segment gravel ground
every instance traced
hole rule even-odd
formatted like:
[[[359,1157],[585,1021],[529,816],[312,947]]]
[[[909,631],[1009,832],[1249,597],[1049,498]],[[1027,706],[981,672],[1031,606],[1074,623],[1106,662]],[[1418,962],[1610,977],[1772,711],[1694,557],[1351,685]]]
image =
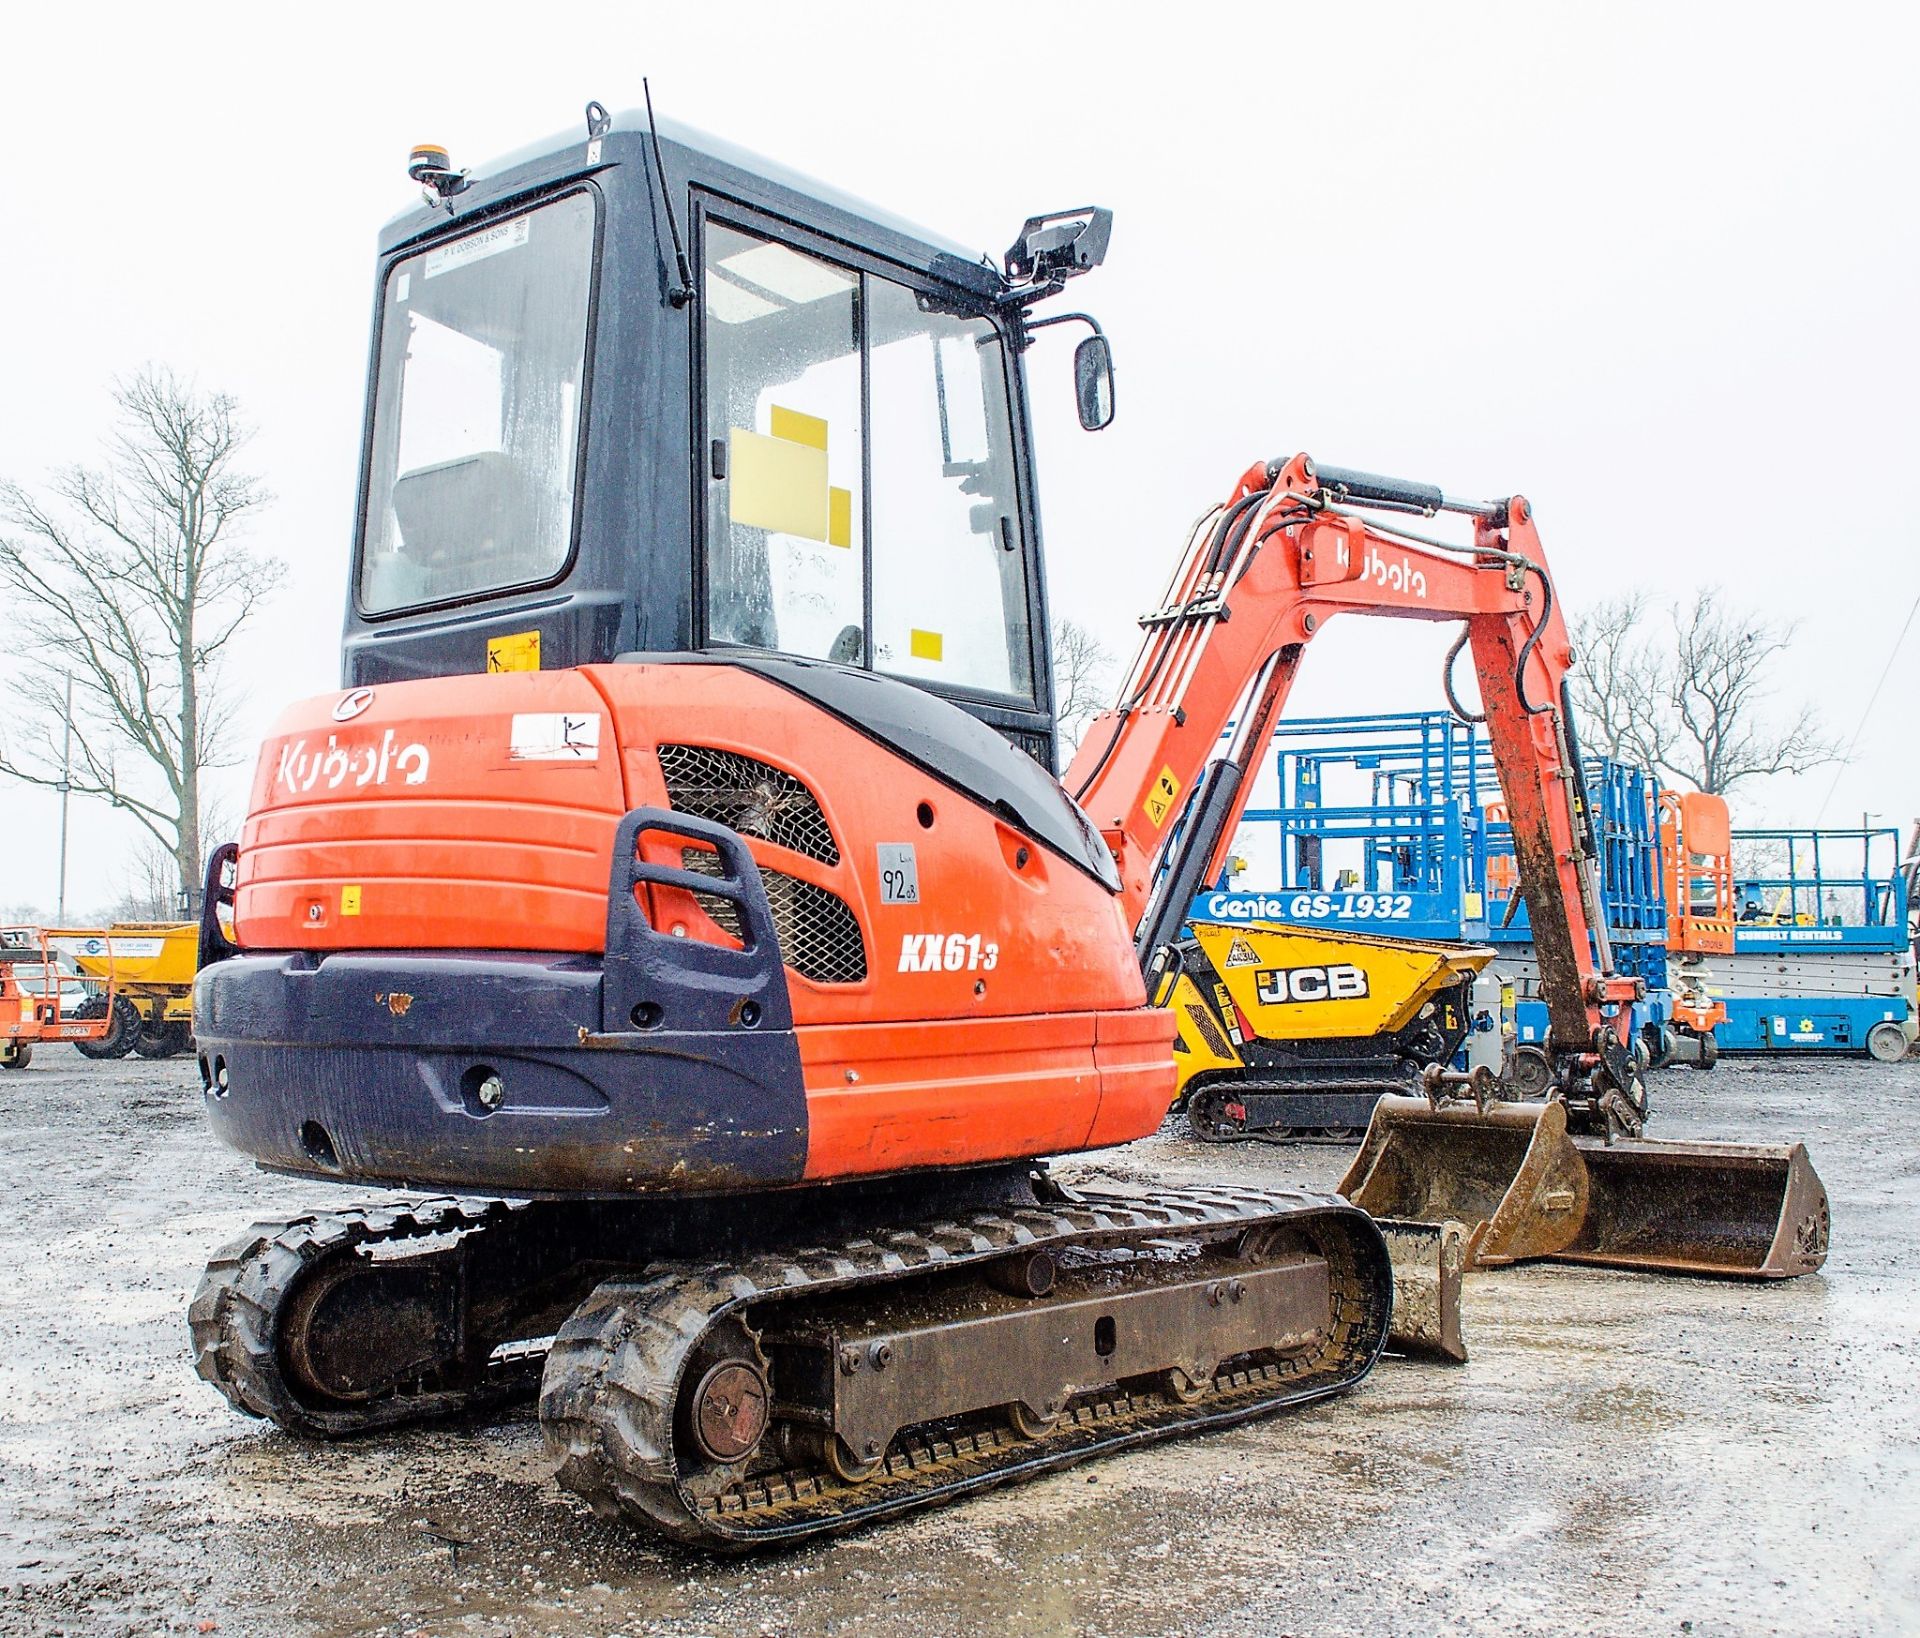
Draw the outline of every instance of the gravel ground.
[[[568,1634],[1028,1634],[1857,1633],[1920,1630],[1920,1286],[1914,1265],[1920,1063],[1736,1064],[1660,1077],[1658,1134],[1807,1140],[1834,1200],[1833,1252],[1823,1275],[1772,1288],[1540,1267],[1474,1277],[1465,1308],[1473,1362],[1455,1369],[1390,1360],[1346,1399],[1201,1439],[1135,1452],[839,1541],[740,1563],[684,1554],[599,1522],[553,1484],[530,1417],[312,1448],[235,1415],[191,1373],[182,1316],[204,1256],[255,1217],[327,1203],[328,1190],[257,1174],[206,1134],[190,1062],[96,1064],[48,1047],[27,1071],[0,1075],[0,1179],[8,1206],[0,1269],[0,1633],[517,1636]],[[1201,1150],[1170,1133],[1103,1160],[1109,1170],[1176,1181],[1221,1175],[1330,1186],[1348,1151],[1315,1146]]]

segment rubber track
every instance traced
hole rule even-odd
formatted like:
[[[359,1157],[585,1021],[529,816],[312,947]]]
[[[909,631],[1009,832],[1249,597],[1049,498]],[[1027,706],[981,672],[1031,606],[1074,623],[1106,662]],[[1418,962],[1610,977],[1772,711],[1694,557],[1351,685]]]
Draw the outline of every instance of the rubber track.
[[[291,1433],[333,1439],[461,1413],[533,1395],[538,1358],[495,1365],[487,1379],[471,1388],[395,1394],[356,1405],[315,1406],[303,1401],[280,1370],[277,1314],[297,1283],[320,1263],[366,1248],[457,1231],[500,1233],[525,1204],[451,1197],[354,1208],[257,1224],[218,1253],[207,1266],[188,1310],[196,1371],[243,1414],[265,1418]]]
[[[1370,1093],[1377,1095],[1415,1095],[1420,1091],[1417,1079],[1382,1078],[1315,1081],[1244,1081],[1211,1083],[1215,1088],[1230,1085],[1234,1091],[1259,1095]],[[1344,1143],[1354,1141],[1348,1134],[1350,1128],[1337,1126],[1296,1126],[1244,1129],[1231,1136],[1204,1136],[1189,1123],[1189,1129],[1197,1142],[1227,1145],[1246,1142],[1289,1143],[1298,1141]],[[1364,1122],[1357,1129],[1364,1132]]]
[[[563,1326],[548,1357],[539,1415],[559,1481],[605,1515],[643,1524],[678,1540],[733,1550],[840,1530],[1156,1438],[1230,1423],[1341,1391],[1364,1379],[1384,1345],[1391,1305],[1391,1277],[1372,1222],[1337,1198],[1294,1191],[1172,1191],[968,1216],[813,1249],[758,1255],[723,1271],[683,1264],[655,1267],[645,1278],[608,1280]],[[1267,1222],[1311,1230],[1317,1220],[1355,1226],[1367,1265],[1354,1255],[1353,1235],[1323,1235],[1334,1283],[1334,1323],[1327,1345],[1311,1359],[1219,1376],[1200,1402],[1186,1406],[1158,1394],[1100,1393],[1072,1403],[1057,1427],[1036,1440],[988,1430],[900,1436],[874,1478],[850,1485],[821,1468],[748,1476],[724,1470],[721,1480],[697,1486],[680,1476],[675,1449],[675,1411],[683,1369],[711,1325],[745,1305],[821,1295],[983,1261],[1016,1249],[1178,1237]]]

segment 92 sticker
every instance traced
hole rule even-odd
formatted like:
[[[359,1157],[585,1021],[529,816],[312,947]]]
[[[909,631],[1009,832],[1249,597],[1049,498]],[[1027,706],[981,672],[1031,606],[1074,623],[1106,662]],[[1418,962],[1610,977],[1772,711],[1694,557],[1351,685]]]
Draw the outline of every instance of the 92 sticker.
[[[920,896],[915,848],[912,844],[877,844],[877,863],[882,903],[920,903]]]

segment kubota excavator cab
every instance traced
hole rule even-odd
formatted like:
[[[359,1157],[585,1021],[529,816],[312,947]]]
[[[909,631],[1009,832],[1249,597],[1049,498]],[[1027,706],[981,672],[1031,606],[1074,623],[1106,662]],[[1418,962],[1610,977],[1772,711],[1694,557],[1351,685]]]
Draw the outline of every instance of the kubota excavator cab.
[[[1051,770],[1056,746],[1023,370],[1028,304],[1101,258],[1107,213],[1089,210],[1028,222],[1006,268],[690,130],[594,111],[585,130],[471,173],[430,170],[427,205],[397,218],[382,233],[356,553],[344,638],[343,687],[472,672],[569,668],[635,653],[761,651],[880,672],[956,702]],[[1103,339],[1077,359],[1092,421],[1112,412]]]

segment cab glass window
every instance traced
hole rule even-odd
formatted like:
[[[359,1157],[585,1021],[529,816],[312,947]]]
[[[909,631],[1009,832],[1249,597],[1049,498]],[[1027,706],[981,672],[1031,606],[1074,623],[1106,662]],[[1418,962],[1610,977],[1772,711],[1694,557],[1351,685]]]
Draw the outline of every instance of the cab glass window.
[[[360,606],[368,613],[388,612],[546,580],[563,568],[571,551],[594,235],[592,196],[578,193],[481,228],[394,263],[383,296],[371,459],[359,575]]]
[[[1032,694],[1025,577],[1020,550],[1002,334],[985,318],[942,312],[924,295],[878,277],[869,279],[872,343],[873,662],[878,669],[966,688],[1028,697]]]
[[[860,283],[857,273],[791,248],[711,223],[707,228],[704,290],[709,460],[715,488],[708,512],[708,639],[859,665],[865,655],[862,382]]]
[[[952,310],[925,292],[717,222],[705,228],[704,281],[708,479],[707,631],[709,641],[793,653],[1026,700],[1033,690],[1025,565],[1015,489],[1006,357],[1000,330],[980,314]]]

